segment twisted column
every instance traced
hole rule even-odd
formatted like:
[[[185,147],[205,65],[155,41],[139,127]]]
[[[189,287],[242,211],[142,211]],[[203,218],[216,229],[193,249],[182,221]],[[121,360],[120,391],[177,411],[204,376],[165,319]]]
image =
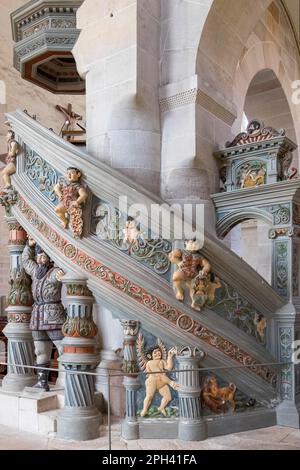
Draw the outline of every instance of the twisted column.
[[[94,372],[99,362],[99,356],[96,352],[96,344],[95,337],[97,333],[97,327],[93,320],[92,313],[94,298],[87,286],[86,280],[76,275],[68,274],[61,279],[66,286],[67,292],[67,310],[68,318],[62,329],[64,336],[62,343],[63,349],[63,354],[59,359],[66,372],[65,395],[65,405],[58,418],[57,433],[60,438],[76,440],[89,440],[99,437],[100,414],[95,405],[95,376],[82,374],[78,372]]]
[[[122,320],[121,324],[123,328],[124,340],[124,347],[123,345],[124,357],[122,370],[126,375],[123,382],[126,392],[126,413],[125,418],[122,424],[122,437],[125,439],[139,439],[139,427],[137,417],[137,392],[140,387],[140,384],[138,374],[139,370],[137,358],[136,345],[136,340],[140,325],[139,321],[129,320]]]
[[[178,373],[178,379],[180,387],[178,391],[179,401],[179,411],[180,415],[178,431],[178,438],[187,441],[199,441],[207,438],[207,432],[206,425],[202,417],[200,392],[201,394],[200,377],[200,372],[194,369],[199,369],[200,363],[204,357],[204,353],[196,348],[192,349],[188,347],[182,349],[177,356],[178,368],[183,371]]]
[[[8,372],[2,383],[2,390],[9,391],[21,391],[27,386],[32,386],[35,382],[34,370],[27,367],[34,365],[34,348],[31,330],[29,328],[30,319],[33,301],[31,290],[31,281],[22,267],[21,257],[26,241],[27,237],[26,233],[14,217],[5,217],[9,227],[10,278],[10,289],[7,300],[8,307],[6,308],[8,323],[3,331],[8,340],[8,353],[7,362],[12,365],[8,365]]]

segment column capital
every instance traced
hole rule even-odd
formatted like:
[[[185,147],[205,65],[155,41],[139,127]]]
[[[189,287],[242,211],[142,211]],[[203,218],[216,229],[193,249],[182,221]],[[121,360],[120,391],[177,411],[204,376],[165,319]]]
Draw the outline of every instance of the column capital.
[[[123,328],[123,332],[125,340],[126,339],[135,339],[138,333],[140,327],[140,323],[139,321],[131,320],[121,320],[121,324]]]

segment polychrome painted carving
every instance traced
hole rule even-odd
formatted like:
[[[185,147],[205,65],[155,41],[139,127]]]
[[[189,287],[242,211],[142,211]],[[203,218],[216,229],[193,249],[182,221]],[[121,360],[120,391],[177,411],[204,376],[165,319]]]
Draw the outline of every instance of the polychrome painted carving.
[[[0,193],[0,203],[5,209],[6,214],[7,216],[11,216],[11,209],[13,205],[15,205],[18,199],[18,194],[16,190],[11,186],[10,188],[1,190]]]
[[[61,221],[62,226],[66,229],[70,226],[75,238],[79,238],[82,236],[83,228],[83,206],[88,198],[88,191],[80,182],[82,174],[79,169],[70,167],[67,171],[67,176],[65,180],[57,184],[54,189],[55,192],[60,201],[55,210]]]
[[[240,167],[236,177],[237,181],[237,187],[242,189],[251,187],[260,186],[266,183],[266,164],[258,161],[250,162],[244,164]]]
[[[265,330],[267,325],[267,321],[265,317],[257,311],[255,307],[245,299],[239,295],[239,293],[233,288],[222,280],[220,280],[221,285],[216,294],[215,298],[212,302],[208,302],[208,307],[210,307],[218,314],[235,325],[237,327],[246,333],[256,338],[260,343],[265,344]]]
[[[36,153],[36,152],[25,146],[25,172],[33,184],[53,203],[57,204],[58,200],[54,190],[54,188],[59,182],[62,177],[61,176],[56,169],[55,169],[47,162]]]
[[[157,374],[151,374],[147,376],[145,384],[146,388],[146,396],[144,402],[143,409],[140,414],[142,417],[146,416],[156,393],[159,393],[162,397],[161,403],[158,409],[164,416],[167,416],[166,409],[167,405],[171,402],[172,396],[171,398],[170,386],[174,389],[178,389],[179,385],[167,376],[166,371],[171,371],[173,368],[173,358],[177,351],[175,347],[167,352],[166,347],[158,338],[156,347],[147,353],[145,350],[145,341],[142,335],[140,334],[137,340],[137,352],[140,368],[146,373],[157,372]]]
[[[226,387],[219,387],[218,382],[215,376],[206,377],[203,388],[201,392],[201,400],[203,408],[207,408],[211,411],[215,413],[223,413],[231,409],[233,411],[235,410],[236,406],[235,398],[236,388],[235,384],[231,383]]]
[[[5,161],[6,165],[2,172],[2,176],[4,185],[4,189],[10,188],[12,184],[11,181],[11,176],[16,173],[16,160],[20,150],[20,147],[18,143],[15,139],[15,133],[10,129],[7,134],[7,142],[8,152]]]
[[[211,271],[211,267],[209,261],[200,254],[200,244],[195,240],[190,240],[186,242],[186,250],[177,249],[172,251],[169,256],[170,261],[177,266],[177,270],[173,276],[173,286],[176,292],[176,296],[177,300],[182,301],[184,300],[184,291],[187,286],[189,288],[190,296],[192,303],[192,308],[200,312],[208,301],[213,301],[215,297],[215,292],[221,285],[218,279],[214,277]]]
[[[174,307],[146,290],[142,287],[123,277],[120,273],[114,272],[95,258],[80,250],[59,234],[29,206],[20,195],[17,202],[17,209],[35,228],[42,235],[46,238],[51,245],[81,269],[88,274],[107,283],[118,292],[121,292],[142,305],[150,312],[154,315],[160,316],[169,322],[170,325],[177,325],[178,320],[182,317],[182,313]],[[240,364],[248,364],[251,371],[259,376],[264,380],[274,386],[276,385],[277,375],[276,371],[268,366],[260,365],[252,355],[226,339],[219,334],[211,331],[197,320],[191,320],[192,324],[188,331],[195,337],[200,339],[214,348],[223,352],[226,356],[231,358]]]
[[[158,238],[152,239],[145,239],[142,227],[133,219],[123,214],[116,208],[105,202],[93,197],[91,231],[100,239],[108,242],[126,254],[143,263],[150,268],[157,274],[168,276],[171,264],[168,256],[172,249],[172,244],[167,240]]]
[[[24,269],[16,270],[12,272],[10,283],[10,288],[9,293],[7,299],[7,304],[10,306],[32,306],[33,302],[33,299],[31,291],[31,279],[27,275]]]

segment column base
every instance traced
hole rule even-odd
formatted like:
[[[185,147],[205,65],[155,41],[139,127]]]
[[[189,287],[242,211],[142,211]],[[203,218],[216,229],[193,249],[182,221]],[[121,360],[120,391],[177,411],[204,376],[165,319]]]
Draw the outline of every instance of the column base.
[[[84,441],[96,439],[100,436],[100,426],[101,416],[98,410],[94,407],[81,408],[71,407],[65,407],[59,414],[57,420],[57,437],[62,439],[80,441]]]
[[[138,421],[131,421],[123,420],[122,424],[121,433],[122,438],[126,440],[138,440],[139,438],[139,425]]]
[[[19,392],[24,390],[24,388],[28,387],[32,387],[36,382],[36,376],[34,375],[28,375],[28,376],[13,374],[8,374],[3,378],[2,383],[2,391],[13,392]]]
[[[277,425],[289,427],[293,428],[298,429],[300,428],[300,403],[296,404],[292,402],[284,401],[278,406],[276,410],[277,418]]]
[[[180,420],[178,426],[178,439],[185,441],[201,441],[207,439],[208,435],[206,422],[202,420]]]

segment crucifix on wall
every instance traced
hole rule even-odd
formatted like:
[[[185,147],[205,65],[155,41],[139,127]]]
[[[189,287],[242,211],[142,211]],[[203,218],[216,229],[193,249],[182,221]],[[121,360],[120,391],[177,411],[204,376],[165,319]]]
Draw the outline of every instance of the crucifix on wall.
[[[60,132],[61,136],[70,142],[76,144],[84,144],[86,139],[76,139],[76,136],[83,136],[86,132],[85,127],[78,122],[83,120],[83,116],[79,114],[74,112],[71,103],[69,103],[66,108],[60,105],[56,105],[56,109],[61,112],[64,116],[65,120]]]

